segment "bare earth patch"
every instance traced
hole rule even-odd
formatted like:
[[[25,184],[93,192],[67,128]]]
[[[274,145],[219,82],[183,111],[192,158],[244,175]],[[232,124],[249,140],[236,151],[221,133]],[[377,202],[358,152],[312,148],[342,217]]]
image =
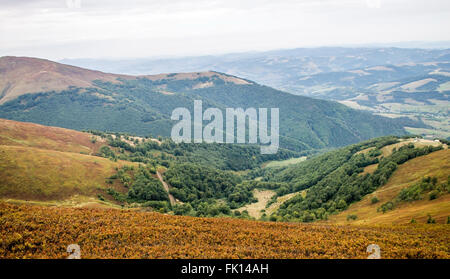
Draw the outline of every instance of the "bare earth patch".
[[[254,196],[258,199],[258,202],[247,205],[238,209],[241,212],[245,210],[247,210],[250,216],[255,218],[258,219],[260,218],[262,214],[261,210],[265,209],[266,205],[269,201],[275,194],[275,192],[271,190],[265,190],[255,189],[253,192]]]

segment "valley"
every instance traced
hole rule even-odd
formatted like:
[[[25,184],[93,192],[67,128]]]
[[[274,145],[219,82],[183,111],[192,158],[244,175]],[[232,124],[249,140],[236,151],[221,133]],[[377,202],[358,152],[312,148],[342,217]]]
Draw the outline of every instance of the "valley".
[[[381,84],[373,87],[383,91],[385,99],[365,97],[361,93],[348,99],[322,100],[286,93],[239,77],[212,71],[135,76],[99,72],[34,58],[2,57],[0,61],[0,91],[0,217],[1,227],[0,258],[64,258],[69,243],[79,243],[86,258],[367,258],[366,246],[374,242],[381,247],[385,258],[449,258],[448,237],[450,186],[450,165],[446,124],[438,119],[446,119],[446,81],[434,77]],[[191,109],[201,102],[202,109],[217,108],[223,112],[228,108],[280,108],[280,147],[275,154],[262,154],[260,144],[194,143],[178,142],[169,137],[172,125],[171,112],[176,108]],[[364,77],[393,71],[394,67],[372,65],[349,73]],[[429,116],[410,114],[393,108],[403,101],[420,108]],[[427,87],[439,91],[440,101],[422,102]],[[340,104],[335,100],[375,108],[387,107],[385,112],[375,109],[365,112]],[[335,74],[313,73],[304,83],[315,81],[325,86],[333,86],[321,79]],[[443,75],[431,65],[421,65],[434,74]],[[401,90],[413,96],[406,99],[396,94]],[[416,63],[410,71],[418,71]],[[63,238],[56,237],[66,230]],[[372,86],[371,80],[364,86]]]

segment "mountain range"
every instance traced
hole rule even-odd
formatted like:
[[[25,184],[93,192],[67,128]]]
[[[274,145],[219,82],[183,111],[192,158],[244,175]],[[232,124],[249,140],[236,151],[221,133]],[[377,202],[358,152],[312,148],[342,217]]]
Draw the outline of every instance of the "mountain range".
[[[350,107],[369,111],[389,117],[409,117],[415,119],[420,118],[433,129],[420,129],[409,127],[408,131],[430,137],[450,137],[449,107],[450,79],[450,49],[431,49],[380,47],[327,47],[325,48],[306,48],[209,56],[165,59],[130,59],[116,60],[94,59],[69,59],[61,60],[65,63],[106,71],[121,73],[146,74],[164,72],[176,72],[213,70],[245,78],[281,90],[295,94],[328,100],[338,101]]]
[[[170,120],[172,111],[178,107],[192,108],[195,99],[203,100],[203,108],[216,107],[223,110],[228,107],[241,108],[279,107],[280,111],[280,147],[298,151],[341,146],[379,136],[392,134],[396,135],[405,134],[404,127],[427,128],[424,123],[406,118],[391,119],[352,109],[338,103],[290,94],[238,77],[213,71],[190,73],[181,73],[135,76],[110,74],[62,64],[42,59],[22,57],[1,57],[0,62],[1,77],[0,82],[0,117],[8,119],[81,130],[98,130],[114,132],[126,132],[142,136],[151,135],[169,136],[174,121]]]

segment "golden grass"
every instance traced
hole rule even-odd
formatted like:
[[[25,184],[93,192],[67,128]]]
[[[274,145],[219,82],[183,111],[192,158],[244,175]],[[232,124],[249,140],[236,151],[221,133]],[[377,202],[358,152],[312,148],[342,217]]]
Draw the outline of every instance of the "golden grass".
[[[422,139],[418,138],[420,139],[411,139],[403,140],[395,144],[388,145],[381,148],[382,154],[385,158],[386,157],[391,155],[394,148],[398,149],[403,146],[412,143],[417,148],[419,148],[427,146],[437,146],[442,145],[442,143],[433,141],[433,140]],[[447,145],[443,145],[444,148],[447,148]]]
[[[97,157],[75,153],[64,152],[19,146],[8,146],[0,145],[0,196],[5,199],[9,198],[25,200],[45,201],[58,200],[64,200],[78,194],[83,196],[94,197],[100,192],[99,189],[112,186],[106,184],[106,178],[115,173],[115,168],[125,165],[138,165],[134,163],[122,161],[114,162],[105,158]]]
[[[278,210],[281,205],[282,204],[288,200],[292,198],[296,195],[300,193],[303,196],[301,197],[305,197],[306,195],[306,191],[308,190],[302,190],[304,191],[296,192],[288,194],[278,197],[277,198],[276,202],[272,203],[266,210],[266,214],[269,216],[273,213]]]
[[[371,164],[373,165],[366,166],[363,171],[360,175],[371,174],[378,168],[378,164]]]
[[[430,201],[425,199],[408,203],[401,203],[393,210],[385,213],[377,212],[377,208],[386,202],[393,200],[399,193],[403,189],[419,181],[426,176],[433,176],[437,177],[439,182],[445,181],[450,174],[450,151],[447,149],[434,152],[425,156],[415,158],[399,166],[387,183],[373,193],[366,196],[360,201],[351,205],[348,209],[336,215],[330,216],[328,222],[338,223],[373,224],[389,224],[408,223],[413,218],[420,223],[425,223],[429,213],[439,223],[445,223],[450,213],[450,195],[446,194],[434,200]],[[351,214],[357,215],[356,221],[347,221],[346,217]],[[380,201],[372,205],[371,201],[373,197],[377,197]]]
[[[97,152],[100,147],[105,144],[105,141],[99,137],[95,137],[97,141],[94,144],[91,140],[93,136],[91,134],[62,128],[45,126],[37,124],[0,119],[0,145],[23,146],[60,151],[90,154]]]
[[[290,165],[299,163],[306,160],[307,158],[306,156],[302,156],[302,157],[295,158],[291,158],[286,160],[277,161],[273,161],[267,162],[263,164],[263,167],[271,168],[272,167],[282,167]]]
[[[255,189],[253,191],[254,196],[258,201],[255,203],[249,204],[245,206],[238,209],[241,212],[245,210],[247,210],[250,216],[259,219],[262,215],[261,209],[262,210],[266,209],[266,205],[275,194],[275,192],[271,190],[267,190]]]
[[[225,218],[203,218],[183,216],[173,216],[154,213],[112,209],[101,209],[46,207],[0,203],[0,258],[65,258],[69,255],[66,251],[68,244],[78,244],[81,249],[81,258],[242,258],[250,259],[267,258],[367,258],[366,247],[373,243],[381,247],[381,258],[449,258],[450,226],[437,224],[427,225],[342,226],[326,224],[306,224],[276,223]]]

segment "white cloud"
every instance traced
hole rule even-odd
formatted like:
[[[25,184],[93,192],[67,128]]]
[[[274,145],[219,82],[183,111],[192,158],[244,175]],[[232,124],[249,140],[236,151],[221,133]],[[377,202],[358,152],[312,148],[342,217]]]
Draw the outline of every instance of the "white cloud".
[[[181,0],[163,1],[131,0],[126,1],[112,0],[66,0],[10,1],[0,0],[0,55],[23,55],[43,57],[54,59],[66,57],[128,57],[174,55],[197,55],[226,52],[309,46],[398,41],[450,40],[450,1],[444,0],[382,0],[289,0],[285,1],[251,0],[208,0],[186,1]]]

